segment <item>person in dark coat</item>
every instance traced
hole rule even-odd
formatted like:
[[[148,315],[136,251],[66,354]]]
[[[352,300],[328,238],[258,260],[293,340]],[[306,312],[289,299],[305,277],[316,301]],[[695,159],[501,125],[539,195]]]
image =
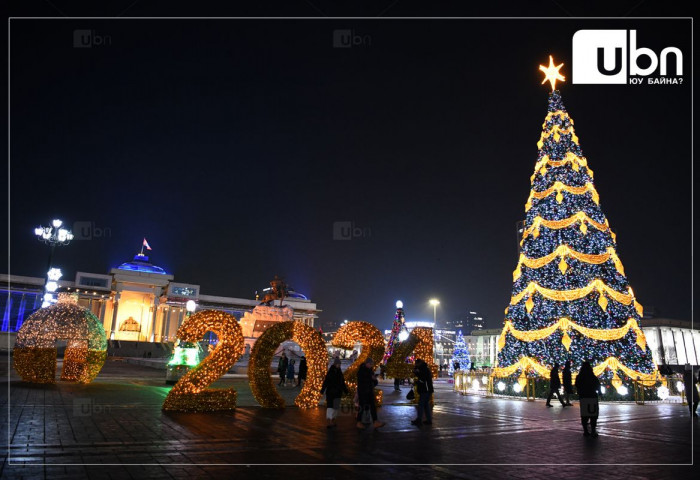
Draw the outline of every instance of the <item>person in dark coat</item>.
[[[563,407],[565,404],[561,398],[559,391],[561,384],[559,376],[559,364],[555,362],[550,373],[550,387],[548,396],[546,404],[547,407],[552,407],[550,401],[555,394]]]
[[[562,377],[564,392],[565,403],[564,406],[572,406],[572,403],[570,401],[570,395],[574,394],[572,382],[571,366],[571,362],[567,359],[562,373]]]
[[[686,362],[683,377],[684,389],[691,416],[698,417],[697,411],[699,399],[700,397],[696,386],[697,378],[693,375],[692,366]]]
[[[581,420],[584,432],[584,436],[589,436],[598,437],[596,428],[598,417],[598,393],[600,389],[600,382],[594,373],[590,363],[586,361],[582,363],[581,368],[575,382],[576,389],[580,400]],[[588,426],[589,422],[591,426],[591,430],[589,433]]]
[[[326,415],[327,421],[327,428],[331,428],[336,426],[336,420],[337,414],[340,409],[341,398],[343,393],[348,393],[348,391],[341,368],[341,359],[335,358],[332,365],[329,369],[322,385],[321,394],[326,393],[326,403],[327,411]]]
[[[300,387],[302,386],[302,382],[306,382],[305,381],[307,377],[308,368],[307,363],[305,356],[302,356],[300,361],[298,374],[297,381],[297,386]]]
[[[420,427],[423,423],[428,424],[432,424],[432,418],[430,404],[430,398],[434,391],[432,380],[432,373],[426,362],[421,359],[416,359],[414,373],[416,380],[416,388],[418,396],[418,403],[416,407],[417,411],[417,418],[410,423]],[[425,422],[422,421],[423,413],[425,413]]]
[[[374,428],[380,428],[386,423],[378,421],[375,400],[374,387],[378,384],[377,375],[374,374],[373,360],[369,357],[364,364],[360,365],[357,375],[358,380],[357,387],[357,392],[359,408],[357,416],[357,426],[360,430],[366,428],[362,421],[363,412],[368,409],[370,412]]]
[[[283,352],[278,363],[278,372],[280,379],[279,385],[281,386],[284,385],[285,379],[286,374],[288,366],[288,358],[287,358],[285,353]]]
[[[287,377],[287,383],[289,383],[293,386],[294,386],[295,366],[295,360],[291,359],[289,362],[287,370],[286,379]]]

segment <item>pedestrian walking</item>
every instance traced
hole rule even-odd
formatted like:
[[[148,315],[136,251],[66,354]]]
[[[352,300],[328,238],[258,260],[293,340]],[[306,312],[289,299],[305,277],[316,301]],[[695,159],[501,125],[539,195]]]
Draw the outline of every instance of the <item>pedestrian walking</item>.
[[[374,372],[373,360],[369,357],[364,364],[360,365],[357,375],[358,380],[357,385],[357,393],[359,408],[357,416],[357,426],[360,430],[366,428],[362,421],[362,417],[365,410],[369,410],[373,423],[375,429],[382,427],[386,423],[378,421],[375,400],[374,388],[378,383],[377,376]]]
[[[424,423],[429,425],[432,424],[432,419],[430,403],[431,396],[434,392],[432,380],[432,373],[426,362],[421,359],[416,359],[414,373],[418,398],[418,403],[416,407],[417,413],[417,418],[410,423],[419,427]],[[425,421],[423,421],[423,414],[425,414]]]
[[[550,388],[546,404],[547,407],[552,407],[550,402],[554,394],[563,406],[565,405],[560,395],[559,390],[561,383],[559,376],[559,365],[556,361],[551,369],[550,376]]]
[[[282,354],[278,363],[278,372],[280,379],[279,385],[281,386],[284,385],[285,379],[286,374],[288,366],[288,358],[287,358],[285,353],[283,351]]]
[[[304,382],[306,381],[308,369],[306,358],[305,356],[302,356],[300,360],[298,375],[297,380],[297,387],[301,387]]]
[[[698,416],[697,411],[699,399],[700,397],[696,386],[697,378],[693,375],[692,366],[688,363],[686,363],[683,375],[684,391],[685,389],[686,398],[690,411],[690,415],[696,417]]]
[[[293,359],[292,358],[289,362],[286,376],[288,385],[289,384],[291,384],[291,386],[294,386],[295,367],[295,360]]]
[[[571,361],[567,360],[564,367],[562,374],[562,381],[563,385],[565,402],[564,406],[572,406],[572,403],[570,401],[570,395],[574,394],[572,382],[571,365]]]
[[[340,409],[341,398],[343,393],[348,393],[348,391],[341,368],[341,362],[339,358],[335,358],[325,377],[321,390],[321,394],[326,393],[326,410],[327,428],[331,428],[337,426],[336,422],[337,414]]]
[[[576,379],[575,384],[577,392],[579,397],[581,421],[584,432],[584,436],[591,436],[596,439],[598,436],[596,429],[599,411],[598,394],[600,387],[600,383],[598,379],[595,375],[589,362],[583,362]],[[588,423],[591,427],[591,431],[588,430]]]

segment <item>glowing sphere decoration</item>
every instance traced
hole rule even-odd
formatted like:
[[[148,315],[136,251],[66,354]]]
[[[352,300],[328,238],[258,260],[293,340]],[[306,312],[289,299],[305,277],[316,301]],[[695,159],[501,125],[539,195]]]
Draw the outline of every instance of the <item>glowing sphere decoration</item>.
[[[506,385],[503,381],[499,381],[497,384],[497,389],[501,392],[505,391],[506,387]]]
[[[65,340],[67,344],[61,376],[61,380],[89,383],[98,375],[106,359],[107,353],[107,339],[102,324],[96,316],[86,309],[79,306],[67,297],[56,304],[37,310],[25,321],[17,334],[13,355],[13,362],[16,371],[24,381],[35,383],[54,383],[57,364],[57,355],[56,340]]]
[[[629,392],[628,388],[626,386],[622,385],[616,389],[618,394],[622,396],[626,396]]]
[[[668,398],[670,393],[669,389],[665,386],[662,386],[658,387],[657,392],[658,396],[662,401],[667,399]]]
[[[399,299],[396,303],[396,308],[403,308],[403,302],[400,300]]]
[[[513,386],[513,388],[514,392],[518,393],[522,392],[522,387],[519,383],[515,383]]]

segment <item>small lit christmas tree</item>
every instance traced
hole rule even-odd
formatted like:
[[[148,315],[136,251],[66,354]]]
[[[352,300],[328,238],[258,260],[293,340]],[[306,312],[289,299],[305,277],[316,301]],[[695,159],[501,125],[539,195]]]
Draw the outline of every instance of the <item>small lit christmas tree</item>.
[[[396,301],[396,312],[390,336],[382,362],[385,365],[393,353],[396,343],[406,340],[409,335],[409,333],[405,324],[405,318],[402,301]]]
[[[599,196],[593,184],[593,174],[583,154],[574,130],[574,123],[565,108],[554,82],[564,79],[550,56],[550,65],[540,67],[552,85],[547,113],[538,145],[539,152],[531,182],[531,192],[525,206],[526,216],[522,236],[520,257],[513,275],[512,295],[498,343],[498,364],[493,373],[496,377],[535,375],[547,377],[553,364],[571,360],[573,372],[579,371],[582,361],[590,361],[595,374],[618,388],[622,386],[622,376],[629,382],[638,378],[644,385],[653,386],[658,378],[658,371],[641,328],[642,307],[637,301],[627,279],[617,252],[616,238],[599,204]]]
[[[461,330],[459,330],[457,335],[451,360],[448,367],[448,372],[451,376],[455,371],[454,364],[458,361],[460,370],[465,370],[469,368],[471,363],[468,349],[463,335]]]

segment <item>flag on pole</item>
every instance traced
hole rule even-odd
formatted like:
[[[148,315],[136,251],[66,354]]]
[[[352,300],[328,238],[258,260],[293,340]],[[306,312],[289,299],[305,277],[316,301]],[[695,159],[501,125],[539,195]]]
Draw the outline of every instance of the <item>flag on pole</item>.
[[[152,250],[146,239],[144,237],[142,246],[144,247],[148,250]]]

